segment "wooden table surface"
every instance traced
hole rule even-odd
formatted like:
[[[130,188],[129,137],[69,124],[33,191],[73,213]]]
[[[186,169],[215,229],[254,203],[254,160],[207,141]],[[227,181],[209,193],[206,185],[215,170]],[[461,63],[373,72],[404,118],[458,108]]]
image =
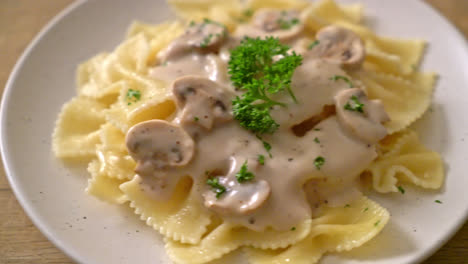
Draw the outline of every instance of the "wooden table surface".
[[[60,251],[45,238],[31,222],[18,203],[8,184],[3,167],[0,167],[0,204],[2,208],[0,212],[0,263],[4,264],[49,263],[74,263]],[[0,5],[0,93],[2,93],[9,74],[17,59],[30,41],[43,26],[47,22],[62,9],[72,2],[72,0],[1,0]],[[424,263],[429,264],[468,264],[468,222],[462,228],[447,244]],[[468,0],[425,0],[443,13],[447,17],[468,37]]]

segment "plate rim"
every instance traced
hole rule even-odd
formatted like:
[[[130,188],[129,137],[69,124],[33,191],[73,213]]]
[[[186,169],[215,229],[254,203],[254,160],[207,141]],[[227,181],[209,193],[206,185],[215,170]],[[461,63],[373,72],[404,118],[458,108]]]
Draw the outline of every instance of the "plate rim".
[[[2,98],[0,105],[0,154],[7,180],[16,199],[25,213],[37,229],[57,248],[73,261],[80,263],[85,263],[84,259],[75,251],[61,241],[47,225],[45,222],[41,221],[34,211],[33,209],[34,205],[26,199],[21,189],[17,186],[14,174],[10,166],[10,160],[8,148],[6,142],[7,141],[5,132],[7,125],[7,102],[13,89],[14,84],[21,69],[27,60],[31,52],[47,33],[61,20],[72,12],[77,8],[87,2],[89,0],[75,0],[60,11],[48,21],[30,41],[17,60],[9,75],[3,91]]]
[[[85,263],[86,258],[62,242],[47,225],[46,222],[41,221],[34,211],[34,204],[26,199],[20,187],[16,185],[15,174],[10,167],[10,160],[5,133],[7,125],[7,114],[8,99],[13,89],[14,84],[21,69],[26,62],[31,52],[35,47],[53,27],[77,8],[90,0],[75,0],[50,19],[32,39],[17,60],[8,77],[4,90],[0,104],[0,153],[4,168],[5,174],[12,191],[23,210],[34,225],[51,243],[72,260],[81,263]],[[461,228],[468,221],[468,206],[464,213],[441,239],[429,247],[418,257],[414,259],[411,263],[421,263],[430,257],[447,243]],[[468,55],[468,38],[466,38],[458,27],[438,10],[424,0],[414,0],[431,10],[433,14],[446,23],[448,27],[452,30],[452,35],[462,43],[466,44],[463,49]]]

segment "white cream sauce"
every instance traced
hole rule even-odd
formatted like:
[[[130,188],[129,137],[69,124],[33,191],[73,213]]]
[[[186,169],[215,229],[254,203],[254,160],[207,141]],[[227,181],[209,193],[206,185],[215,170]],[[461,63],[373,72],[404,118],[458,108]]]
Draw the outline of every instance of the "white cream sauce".
[[[356,94],[364,105],[365,113],[354,113],[349,117],[347,111],[342,111],[342,105],[350,100],[349,84],[341,80],[331,80],[332,76],[340,75],[352,79],[339,66],[316,57],[304,55],[304,63],[295,70],[292,80],[292,89],[299,102],[294,103],[287,93],[276,94],[274,99],[287,103],[287,107],[275,107],[270,113],[280,127],[274,134],[261,136],[272,146],[270,158],[262,142],[252,133],[243,128],[232,117],[230,106],[226,108],[215,108],[214,102],[221,100],[230,102],[236,94],[230,87],[226,70],[226,59],[219,56],[226,56],[225,52],[205,54],[190,52],[152,70],[151,76],[171,82],[178,79],[172,87],[178,110],[176,117],[168,123],[187,132],[194,141],[194,149],[190,161],[183,165],[167,166],[146,165],[145,169],[137,170],[143,190],[156,199],[167,199],[172,193],[177,182],[187,175],[192,177],[195,196],[205,207],[225,220],[259,231],[269,227],[279,230],[289,230],[303,220],[313,217],[314,209],[325,203],[334,206],[341,206],[359,196],[358,176],[377,156],[375,143],[385,135],[385,128],[380,124],[388,119],[381,104],[367,99],[358,87],[350,92]],[[153,133],[150,145],[156,148],[160,145],[167,149],[178,148],[176,142],[181,140],[171,135],[166,129],[166,133]],[[204,110],[189,110],[203,113],[213,111],[209,125],[191,118],[183,118],[192,104]],[[199,77],[183,77],[186,82],[193,80],[193,101],[188,97],[181,103],[179,76],[195,75]],[[140,134],[152,121],[148,124],[135,125],[128,133],[127,140],[128,147],[148,137]],[[244,163],[255,178],[251,181],[239,182],[236,176]],[[207,184],[207,178],[215,178],[227,190],[217,198],[213,188]],[[291,129],[307,120],[312,120],[300,137]],[[141,167],[147,159],[129,151]],[[349,129],[353,118],[359,121],[359,129]],[[228,46],[239,39],[229,39],[223,45]],[[264,166],[258,160],[259,155],[264,155]],[[207,82],[199,82],[202,77],[212,80]],[[323,164],[315,163],[318,158],[323,158]],[[164,188],[160,187],[160,182],[164,182]],[[360,131],[364,131],[365,136],[361,136]],[[159,162],[156,157],[155,164]]]

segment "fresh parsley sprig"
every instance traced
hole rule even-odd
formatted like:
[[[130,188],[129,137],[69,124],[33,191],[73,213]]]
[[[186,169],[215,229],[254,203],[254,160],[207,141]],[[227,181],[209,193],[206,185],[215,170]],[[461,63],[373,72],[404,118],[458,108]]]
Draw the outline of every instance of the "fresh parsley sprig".
[[[270,110],[274,105],[285,106],[285,103],[279,102],[271,99],[271,95],[275,94],[282,91],[287,91],[295,102],[297,101],[291,89],[291,79],[295,69],[302,63],[302,57],[294,52],[289,53],[289,46],[281,44],[277,38],[269,37],[263,39],[246,37],[241,44],[232,50],[228,66],[228,71],[231,80],[237,89],[245,91],[245,93],[237,97],[232,101],[234,118],[239,121],[240,125],[258,135],[266,133],[274,133],[279,126],[270,114]]]

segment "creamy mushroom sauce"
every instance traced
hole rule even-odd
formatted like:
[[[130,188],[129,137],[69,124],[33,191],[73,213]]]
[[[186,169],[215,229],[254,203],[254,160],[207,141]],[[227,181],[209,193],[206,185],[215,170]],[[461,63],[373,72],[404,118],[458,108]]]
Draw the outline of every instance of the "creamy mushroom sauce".
[[[153,68],[150,74],[155,78],[166,80],[173,92],[178,112],[171,121],[155,120],[140,123],[130,129],[127,135],[127,146],[131,155],[138,163],[136,173],[143,190],[155,200],[170,199],[177,182],[188,175],[193,179],[193,197],[208,210],[215,213],[226,221],[231,222],[259,231],[269,227],[279,230],[289,230],[303,220],[311,217],[320,205],[326,203],[330,206],[342,206],[359,196],[359,175],[377,156],[375,143],[386,135],[386,130],[381,123],[389,120],[380,102],[368,99],[356,82],[351,90],[349,83],[332,77],[341,76],[353,80],[341,69],[342,63],[332,62],[313,51],[303,52],[303,64],[295,70],[292,80],[292,89],[298,101],[296,104],[287,93],[279,93],[272,99],[288,103],[287,107],[274,107],[270,114],[280,126],[275,133],[261,136],[272,148],[269,156],[262,142],[252,133],[241,127],[232,115],[231,100],[241,92],[234,90],[227,75],[227,48],[237,45],[246,32],[254,32],[258,35],[289,36],[284,41],[291,41],[290,33],[297,39],[304,39],[303,24],[299,21],[288,30],[275,27],[265,14],[275,12],[281,17],[280,11],[264,10],[258,11],[251,24],[243,25],[230,36],[225,36],[202,47],[194,46],[190,39],[195,38],[199,41],[210,34],[210,30],[197,30],[191,29],[159,54],[160,65]],[[256,176],[253,180],[240,183],[235,179],[243,164]],[[362,112],[343,109],[354,95],[364,105]],[[211,186],[207,184],[207,178],[214,178],[227,189],[218,197]],[[313,162],[319,157],[323,157],[324,165],[318,166]],[[265,156],[264,165],[258,161],[259,154]],[[289,18],[298,12],[292,11],[287,14]],[[190,27],[204,27],[199,24]],[[216,32],[219,28],[211,27]]]

